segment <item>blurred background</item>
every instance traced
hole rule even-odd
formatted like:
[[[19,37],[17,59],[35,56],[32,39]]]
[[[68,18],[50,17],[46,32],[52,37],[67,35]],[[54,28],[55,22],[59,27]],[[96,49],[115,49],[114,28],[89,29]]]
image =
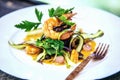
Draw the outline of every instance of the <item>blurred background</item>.
[[[99,8],[105,10],[114,14],[120,17],[120,0],[81,0],[81,4],[87,5]]]
[[[120,0],[59,0],[61,1],[57,0],[52,0],[54,1],[48,0],[38,0],[36,1],[40,1],[52,4],[55,4],[64,5],[62,4],[67,5],[69,4],[72,5],[70,4],[75,5],[73,4],[77,5],[82,6],[80,5],[85,6],[90,6],[102,9],[110,12],[118,16],[120,16]]]
[[[90,6],[102,9],[112,13],[120,17],[120,0],[0,0],[0,13],[1,13],[5,14],[4,13],[12,11],[18,9],[23,8],[29,6],[43,4],[49,4],[64,5],[72,5],[70,4],[74,5],[85,6]],[[1,14],[0,14],[1,17],[3,15]]]

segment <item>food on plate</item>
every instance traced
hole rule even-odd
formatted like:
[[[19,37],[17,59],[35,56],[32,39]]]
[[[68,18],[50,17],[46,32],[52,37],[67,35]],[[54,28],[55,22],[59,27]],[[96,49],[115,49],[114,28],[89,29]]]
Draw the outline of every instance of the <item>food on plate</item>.
[[[15,25],[15,27],[23,30],[27,33],[26,37],[22,40],[24,41],[19,43],[20,44],[15,44],[14,42],[8,41],[9,45],[10,45],[15,48],[20,50],[24,50],[27,55],[28,53],[28,56],[31,56],[34,61],[42,63],[60,65],[66,65],[67,68],[69,68],[74,64],[80,63],[82,61],[93,52],[94,52],[96,46],[96,42],[93,40],[95,39],[102,36],[104,34],[102,30],[99,30],[95,33],[89,33],[91,34],[81,31],[83,30],[77,29],[76,30],[77,24],[77,23],[72,21],[73,16],[77,15],[78,14],[73,12],[74,8],[64,9],[60,7],[56,7],[58,8],[54,8],[48,9],[48,12],[49,18],[44,21],[44,23],[41,22],[43,15],[43,13],[36,8],[35,7],[35,12],[38,22],[33,22],[25,20],[20,23]],[[42,27],[39,27],[39,25],[42,25]]]

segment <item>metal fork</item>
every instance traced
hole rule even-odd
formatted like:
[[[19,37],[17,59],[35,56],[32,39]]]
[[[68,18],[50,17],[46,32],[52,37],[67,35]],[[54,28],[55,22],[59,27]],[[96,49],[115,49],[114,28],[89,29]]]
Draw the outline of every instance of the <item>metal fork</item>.
[[[82,62],[69,74],[65,80],[73,80],[79,73],[79,71],[80,73],[83,69],[91,59],[97,60],[101,60],[102,59],[106,56],[109,46],[108,44],[100,43],[99,43],[95,51]]]

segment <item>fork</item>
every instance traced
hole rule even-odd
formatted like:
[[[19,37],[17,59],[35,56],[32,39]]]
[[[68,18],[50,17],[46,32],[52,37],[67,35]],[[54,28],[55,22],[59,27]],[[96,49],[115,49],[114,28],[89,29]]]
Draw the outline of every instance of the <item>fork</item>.
[[[99,43],[95,51],[82,62],[69,74],[65,80],[73,80],[79,73],[79,71],[80,73],[83,69],[91,59],[97,60],[101,60],[102,59],[106,56],[109,46],[108,44],[100,43]]]

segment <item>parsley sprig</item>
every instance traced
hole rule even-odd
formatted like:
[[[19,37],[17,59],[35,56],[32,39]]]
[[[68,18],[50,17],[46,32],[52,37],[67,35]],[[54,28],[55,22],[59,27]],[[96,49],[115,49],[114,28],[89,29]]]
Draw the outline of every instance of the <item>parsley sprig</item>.
[[[55,10],[54,8],[48,9],[49,15],[51,17],[55,17],[53,16],[58,17],[59,17],[63,15],[63,14],[70,13],[74,8],[75,7],[68,9],[64,9],[60,7],[57,7]]]
[[[38,20],[38,22],[33,22],[25,20],[20,23],[15,25],[15,27],[22,29],[23,29],[27,32],[31,30],[37,29],[40,24],[41,24],[41,20],[43,15],[43,13],[37,10],[39,9],[35,8],[35,13]]]
[[[72,11],[74,8],[75,7],[68,9],[64,9],[60,7],[57,7],[55,10],[54,8],[48,9],[49,15],[49,17],[56,17],[65,23],[70,26],[74,25],[76,23],[74,23],[69,20],[64,16],[62,15],[65,14],[72,12]]]

